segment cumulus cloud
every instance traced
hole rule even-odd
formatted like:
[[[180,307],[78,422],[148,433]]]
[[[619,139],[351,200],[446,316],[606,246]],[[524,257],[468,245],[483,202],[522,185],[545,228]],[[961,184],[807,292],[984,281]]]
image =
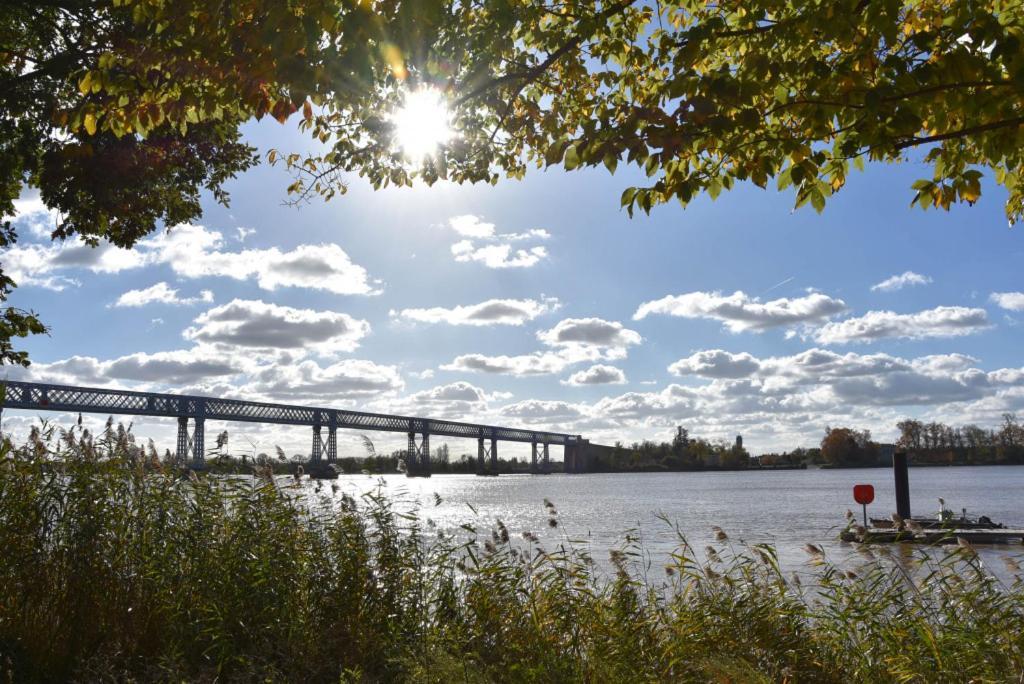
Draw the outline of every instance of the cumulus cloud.
[[[1001,308],[1012,311],[1024,311],[1024,292],[1000,292],[990,294],[990,300]]]
[[[464,381],[459,381],[448,384],[440,385],[379,405],[379,409],[402,414],[459,420],[466,420],[472,418],[482,418],[488,411],[489,404],[496,400],[507,398],[508,394],[490,393],[479,387]]]
[[[70,286],[80,286],[79,280],[60,273],[67,270],[85,270],[95,273],[113,273],[141,267],[146,261],[139,253],[105,244],[93,248],[84,243],[68,243],[15,245],[4,252],[4,267],[7,274],[20,286],[33,286],[57,291],[61,291]]]
[[[456,306],[452,308],[435,307],[406,309],[391,313],[392,317],[427,323],[446,323],[452,325],[486,326],[493,325],[512,325],[517,326],[557,309],[560,305],[556,298],[545,298],[539,301],[531,299],[518,300],[512,299],[491,299],[477,304]]]
[[[626,384],[626,378],[625,373],[617,367],[600,364],[596,364],[586,369],[578,371],[562,382],[562,384],[575,386],[609,384]]]
[[[874,285],[870,289],[874,291],[888,292],[897,291],[909,286],[926,285],[933,282],[931,277],[916,273],[908,270],[901,274],[894,275]]]
[[[536,352],[531,354],[515,355],[487,355],[475,353],[456,356],[451,362],[441,366],[441,370],[477,372],[518,376],[542,375],[559,373],[575,361],[558,352]]]
[[[734,379],[747,377],[759,370],[760,366],[758,360],[748,353],[734,354],[720,349],[699,351],[688,357],[675,362],[668,367],[669,372],[677,376],[696,375],[711,378],[725,378]]]
[[[201,226],[180,225],[165,233],[140,241],[134,249],[123,249],[104,243],[94,248],[82,242],[16,245],[4,253],[5,269],[19,285],[32,285],[57,290],[79,283],[64,273],[70,270],[86,270],[96,273],[115,273],[153,265],[167,265],[177,276],[185,278],[226,277],[238,280],[253,280],[263,290],[274,290],[280,287],[295,287],[324,290],[337,294],[378,294],[378,284],[370,281],[364,268],[352,262],[347,254],[336,244],[302,245],[286,252],[275,248],[226,251],[221,233]]]
[[[841,300],[816,292],[797,298],[781,298],[764,302],[741,291],[726,296],[718,292],[704,292],[698,291],[680,295],[672,295],[656,300],[642,303],[633,316],[634,320],[640,320],[652,314],[661,314],[686,318],[700,318],[720,321],[730,332],[760,331],[776,327],[818,323],[846,310],[846,304]]]
[[[254,280],[261,289],[274,290],[280,287],[296,287],[323,290],[337,294],[354,294],[369,295],[378,293],[379,289],[369,281],[366,270],[353,262],[342,248],[336,244],[300,245],[289,251],[282,251],[277,248],[261,249],[248,249],[235,252],[222,250],[224,242],[221,233],[200,226],[182,225],[169,232],[141,242],[138,249],[150,263],[166,263],[179,276],[190,278],[218,276],[242,280]]]
[[[488,238],[495,235],[495,224],[483,221],[480,217],[468,214],[451,217],[448,222],[450,228],[462,236],[472,238]]]
[[[500,415],[527,421],[536,421],[545,422],[558,419],[573,419],[583,417],[583,412],[579,406],[563,401],[529,399],[503,406],[499,411]]]
[[[49,238],[56,226],[57,213],[47,208],[40,198],[36,197],[25,197],[14,200],[14,214],[9,221],[20,231],[26,228],[34,237]]]
[[[479,262],[492,269],[515,268],[528,268],[535,265],[548,256],[546,248],[542,246],[536,246],[526,249],[513,249],[510,244],[494,244],[479,246],[468,239],[452,244],[451,251],[457,262]]]
[[[367,360],[346,359],[323,367],[312,359],[293,364],[277,364],[269,365],[251,374],[242,394],[256,394],[269,397],[279,401],[306,401],[329,403],[334,400],[363,397],[397,392],[404,388],[404,383],[396,366],[378,364]]]
[[[814,332],[814,339],[823,344],[843,344],[851,342],[867,342],[887,338],[914,339],[963,336],[980,332],[990,327],[985,309],[956,306],[941,306],[932,309],[908,314],[901,314],[890,311],[871,311],[864,315],[826,324]]]
[[[211,379],[238,375],[246,370],[246,365],[240,358],[210,349],[192,349],[157,352],[152,354],[140,352],[103,361],[91,356],[75,356],[50,363],[36,362],[28,369],[17,374],[21,378],[34,381],[78,385],[107,385],[117,381],[126,381],[131,383],[190,384]]]
[[[576,346],[619,349],[624,350],[629,346],[638,344],[643,340],[638,332],[625,328],[621,323],[592,317],[580,319],[564,319],[549,330],[542,331],[537,334],[538,339],[549,346],[558,347],[571,347]]]
[[[202,290],[198,296],[183,298],[178,296],[178,290],[170,287],[166,282],[159,282],[148,288],[132,290],[127,291],[119,296],[112,306],[117,307],[141,307],[156,303],[174,305],[190,305],[198,303],[212,303],[214,294],[209,290]]]
[[[267,303],[259,300],[236,300],[211,309],[199,315],[184,333],[184,338],[200,343],[270,350],[307,350],[322,354],[352,351],[358,347],[360,340],[370,332],[369,323],[339,312],[299,309]]]
[[[464,238],[451,246],[451,252],[457,262],[477,262],[494,269],[515,268],[530,268],[549,256],[547,249],[542,245],[529,246],[525,248],[514,248],[511,243],[532,240],[545,240],[550,238],[550,233],[543,229],[533,229],[519,233],[498,233],[494,224],[485,221],[480,217],[473,215],[460,215],[449,218],[448,226],[456,233]]]
[[[451,362],[440,367],[444,370],[492,373],[519,376],[556,374],[578,363],[621,359],[626,357],[629,346],[639,344],[642,338],[634,331],[626,328],[619,323],[596,318],[564,319],[550,329],[538,332],[537,337],[541,342],[554,349],[518,355],[486,355],[477,353],[460,355]]]

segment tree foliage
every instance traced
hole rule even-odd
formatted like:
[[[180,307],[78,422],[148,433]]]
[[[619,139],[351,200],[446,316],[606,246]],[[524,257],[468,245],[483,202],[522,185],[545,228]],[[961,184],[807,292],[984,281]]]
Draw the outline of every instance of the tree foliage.
[[[650,178],[644,186],[624,188],[620,202],[631,212],[730,189],[740,182],[793,190],[796,206],[809,204],[819,211],[865,161],[924,160],[931,172],[913,185],[913,204],[926,208],[978,201],[986,172],[1007,189],[1006,216],[1012,224],[1024,215],[1021,157],[1024,141],[1024,10],[1018,0],[746,0],[650,2],[575,0],[490,0],[458,4],[439,0],[240,0],[212,3],[207,0],[13,0],[0,20],[0,212],[8,216],[25,183],[38,188],[45,203],[59,212],[54,238],[104,239],[127,247],[149,231],[198,217],[202,190],[225,202],[224,182],[254,163],[253,150],[240,140],[239,125],[253,117],[271,116],[283,122],[294,114],[318,145],[316,154],[271,150],[267,160],[286,165],[296,176],[288,190],[296,201],[344,192],[350,175],[364,176],[375,188],[421,181],[490,182],[522,176],[530,167],[638,167]],[[393,113],[410,90],[427,86],[442,90],[450,105],[456,136],[423,162],[411,163],[393,143]]]

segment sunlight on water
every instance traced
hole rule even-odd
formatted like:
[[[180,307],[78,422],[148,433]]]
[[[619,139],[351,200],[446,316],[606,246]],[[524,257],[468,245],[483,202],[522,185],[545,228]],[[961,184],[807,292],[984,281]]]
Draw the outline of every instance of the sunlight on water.
[[[810,470],[798,471],[527,476],[523,474],[482,479],[471,475],[436,476],[425,480],[400,476],[342,476],[336,483],[340,491],[357,497],[381,485],[390,496],[419,505],[422,516],[446,531],[461,535],[460,525],[471,522],[486,535],[496,519],[501,519],[516,537],[526,530],[537,535],[548,549],[568,539],[586,543],[597,561],[603,561],[629,530],[638,531],[656,566],[676,547],[675,531],[658,517],[660,513],[676,524],[698,551],[714,540],[712,525],[722,527],[734,541],[769,542],[776,545],[784,570],[810,570],[803,546],[809,542],[823,546],[831,560],[853,568],[866,560],[853,546],[836,541],[848,508],[861,515],[851,496],[854,483],[874,483],[877,497],[868,514],[885,518],[895,509],[891,473],[888,469]],[[1012,528],[1024,527],[1019,507],[1019,493],[1024,485],[1024,467],[911,468],[912,510],[919,516],[934,515],[941,495],[956,513],[966,506],[969,516],[985,515]],[[1012,556],[1024,562],[1024,548],[1014,545],[978,547],[991,572],[1005,576],[1003,557]],[[872,546],[879,553],[905,556],[924,547]],[[549,528],[545,497],[555,504],[560,525]],[[323,482],[320,493],[331,494],[330,482]],[[304,483],[310,491],[316,484]],[[442,498],[436,506],[434,494]]]

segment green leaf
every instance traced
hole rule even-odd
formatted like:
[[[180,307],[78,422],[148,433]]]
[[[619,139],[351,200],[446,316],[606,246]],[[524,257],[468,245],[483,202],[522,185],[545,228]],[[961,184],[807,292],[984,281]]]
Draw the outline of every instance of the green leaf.
[[[579,166],[580,161],[577,150],[576,145],[571,145],[566,148],[563,160],[564,168],[568,171],[573,170]]]

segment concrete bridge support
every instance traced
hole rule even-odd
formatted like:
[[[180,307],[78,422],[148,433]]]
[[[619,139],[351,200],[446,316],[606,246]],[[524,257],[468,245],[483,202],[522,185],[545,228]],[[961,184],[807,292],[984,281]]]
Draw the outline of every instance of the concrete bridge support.
[[[580,436],[576,436],[571,442],[566,442],[564,449],[564,469],[566,473],[581,473],[586,472],[587,466],[587,448],[588,442]]]
[[[497,446],[498,442],[497,439],[492,437],[491,442],[490,457],[491,471],[494,475],[498,475],[498,450]]]
[[[531,444],[531,457],[530,470],[531,474],[539,474],[538,459],[538,445],[535,439]]]
[[[486,471],[486,461],[487,451],[485,447],[485,440],[483,436],[479,436],[478,441],[477,468],[477,475],[484,475]]]
[[[550,474],[551,470],[550,466],[549,449],[549,445],[546,441],[543,445],[543,449],[542,462],[541,466],[543,474]]]

